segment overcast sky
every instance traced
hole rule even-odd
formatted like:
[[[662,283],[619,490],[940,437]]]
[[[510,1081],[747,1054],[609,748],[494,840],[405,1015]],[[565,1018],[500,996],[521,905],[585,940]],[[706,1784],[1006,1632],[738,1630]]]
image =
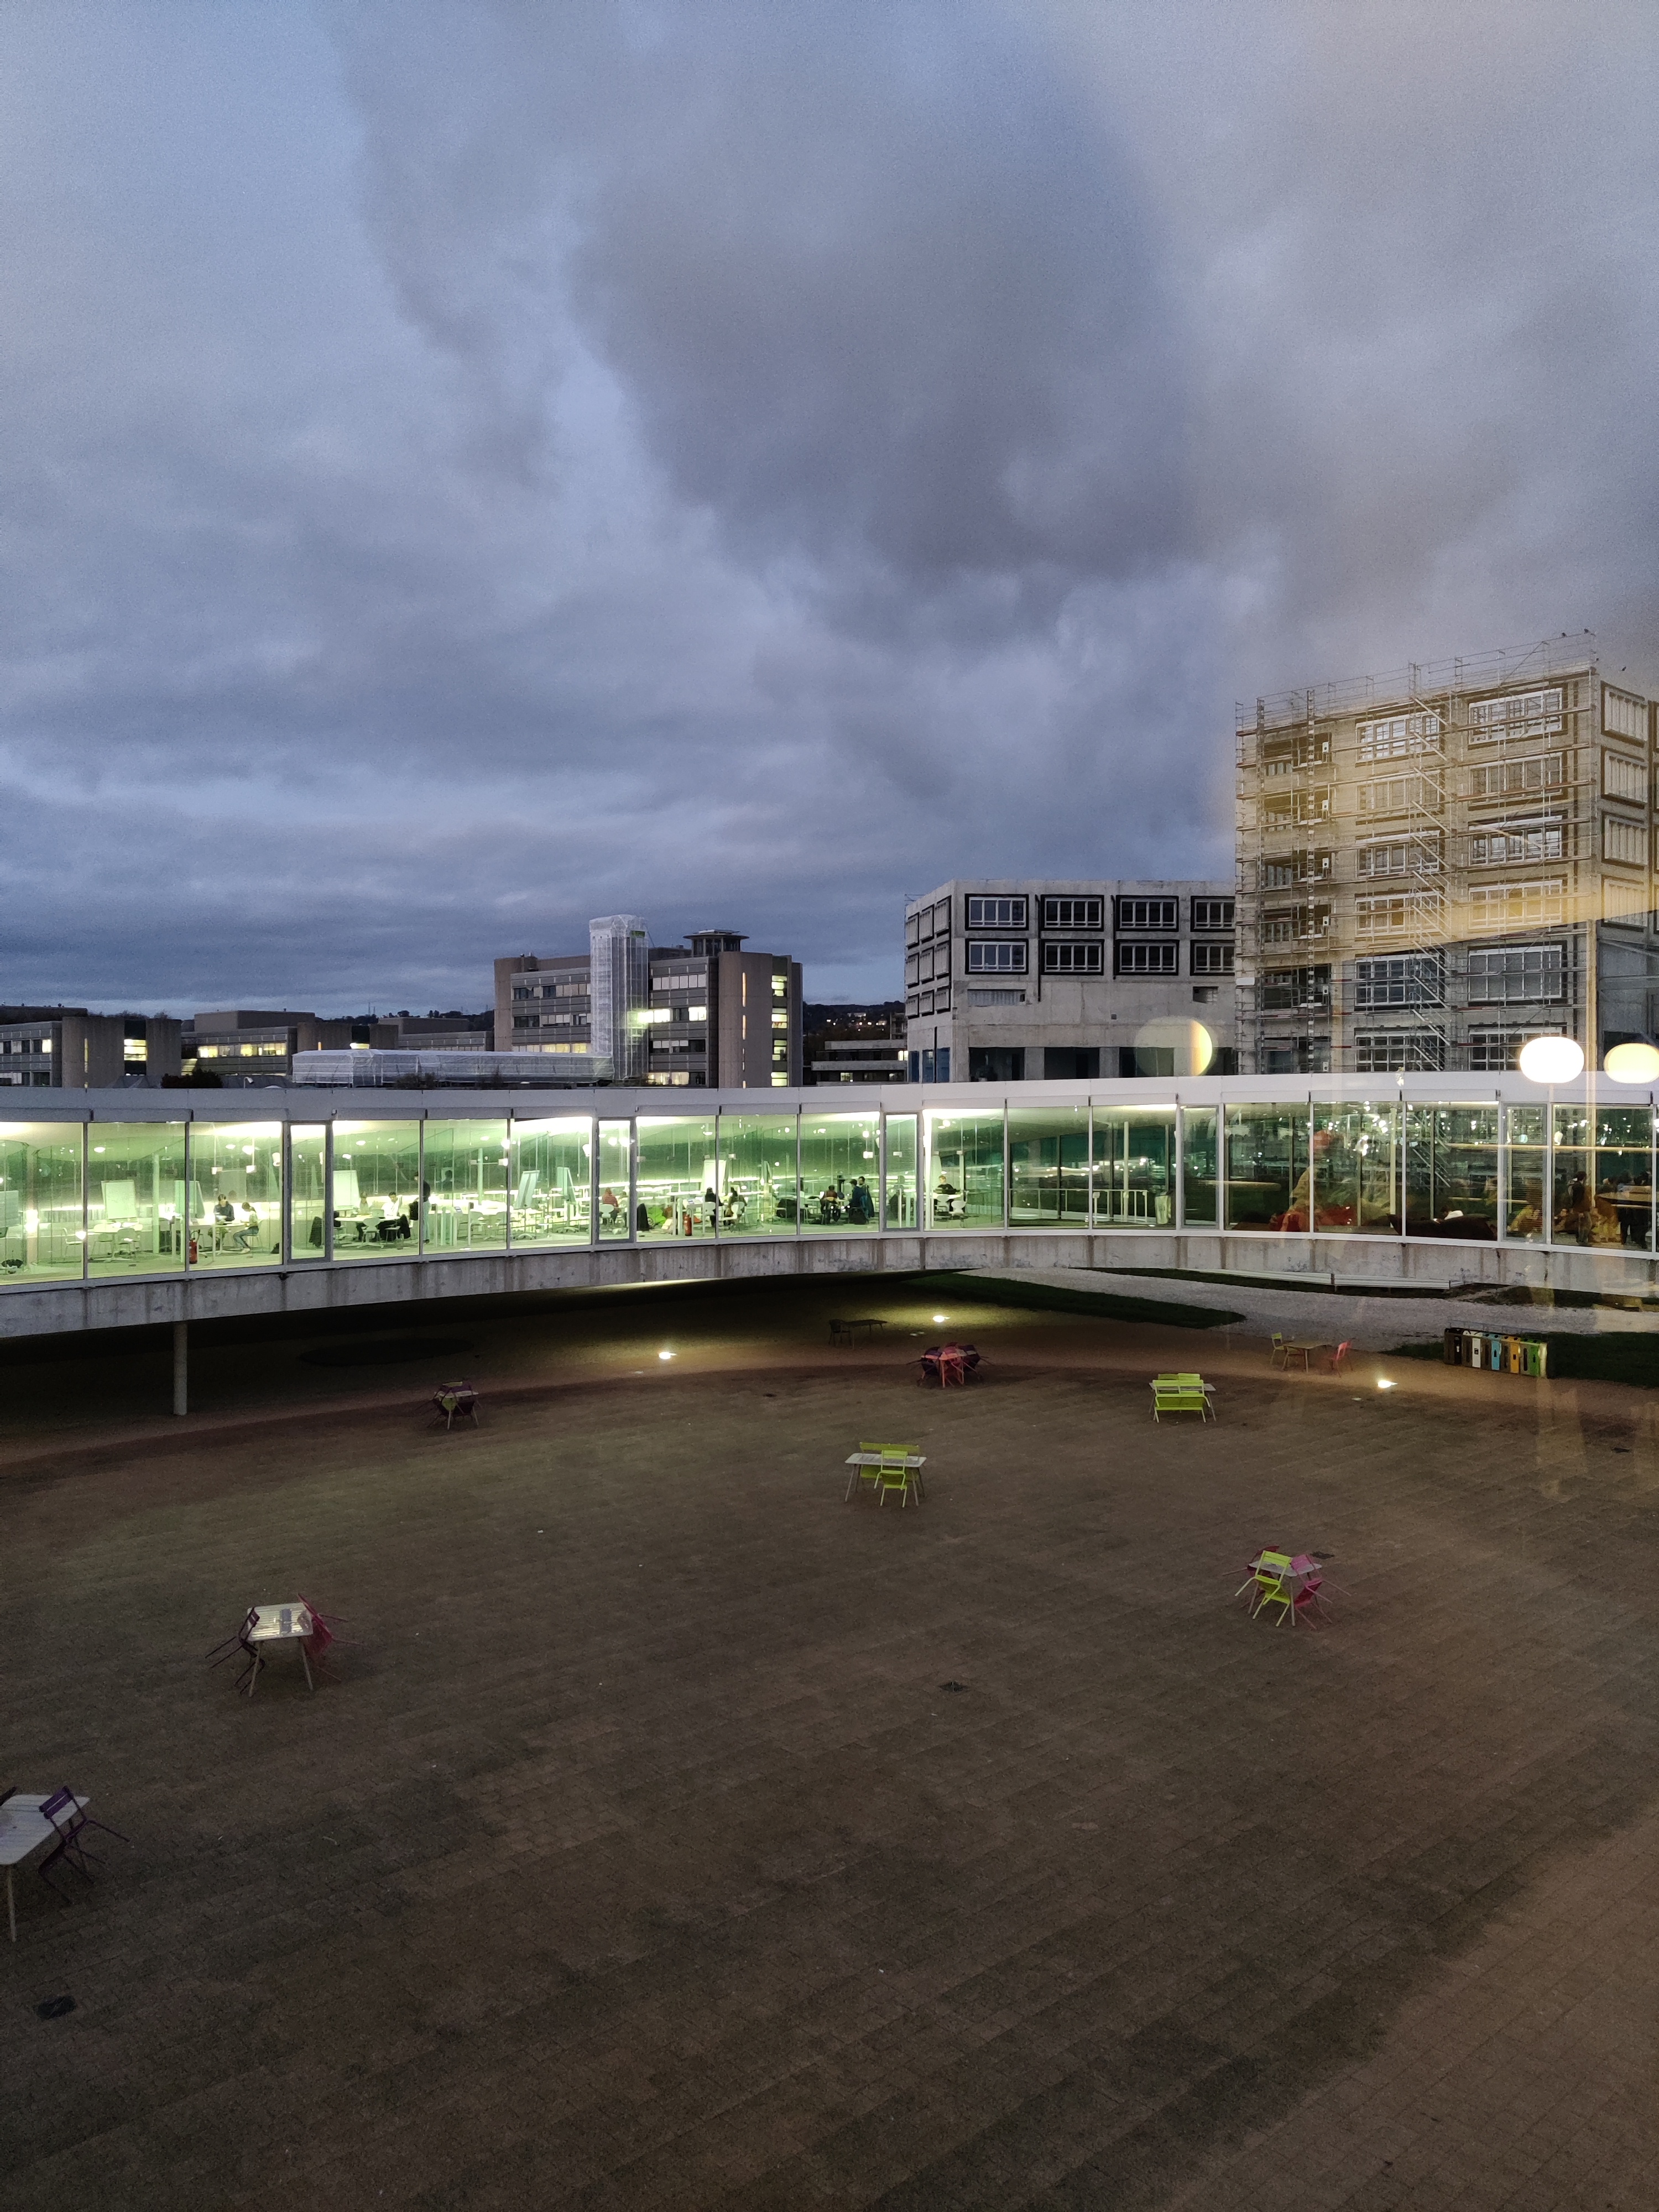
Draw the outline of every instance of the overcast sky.
[[[1609,663],[1650,669],[1659,598],[1659,9],[1639,3],[1014,0],[484,0],[11,3],[0,27],[0,998],[126,1006],[483,1006],[495,954],[579,949],[590,914],[641,911],[659,943],[712,924],[802,957],[813,996],[883,995],[898,988],[902,900],[951,874],[1230,875],[1234,699],[1594,627]]]

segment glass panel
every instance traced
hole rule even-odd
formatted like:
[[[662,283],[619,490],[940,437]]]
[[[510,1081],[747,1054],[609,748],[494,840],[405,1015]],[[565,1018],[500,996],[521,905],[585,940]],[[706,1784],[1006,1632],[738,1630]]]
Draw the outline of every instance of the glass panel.
[[[1011,1110],[1008,1118],[1009,1222],[1011,1226],[1085,1228],[1088,1222],[1088,1112],[1081,1107]]]
[[[630,1236],[629,1200],[633,1127],[628,1121],[604,1121],[599,1124],[599,1232],[601,1239],[626,1239]]]
[[[280,1264],[282,1257],[282,1123],[277,1122],[217,1124],[195,1121],[190,1127],[189,1138],[192,1202],[191,1265],[199,1268]]]
[[[1651,1118],[1649,1108],[1600,1108],[1595,1116],[1595,1147],[1592,1151],[1589,1111],[1582,1105],[1558,1105],[1554,1111],[1554,1207],[1551,1242],[1589,1247],[1649,1249],[1651,1237],[1650,1146]]]
[[[1632,1249],[1654,1249],[1653,1200],[1651,1165],[1652,1110],[1644,1107],[1599,1107],[1595,1118],[1596,1164],[1595,1176],[1596,1207],[1599,1217],[1605,1203],[1612,1206],[1619,1230],[1619,1242]],[[1598,1234],[1596,1242],[1613,1242]]]
[[[1316,1105],[1312,1145],[1314,1197],[1313,1226],[1318,1230],[1377,1233],[1399,1232],[1399,1109],[1396,1103]]]
[[[715,1224],[717,1162],[714,1120],[712,1115],[685,1119],[640,1117],[637,1125],[637,1234],[657,1240],[670,1237],[696,1237],[712,1235]]]
[[[1545,1142],[1547,1109],[1528,1107],[1509,1109],[1505,1235],[1522,1241],[1541,1241],[1547,1224],[1547,1152]]]
[[[182,1270],[185,1263],[185,1124],[180,1122],[126,1125],[96,1122],[88,1128],[88,1267],[90,1278]],[[190,1185],[190,1238],[199,1240],[204,1208],[200,1180]]]
[[[290,1255],[297,1261],[320,1260],[325,1256],[326,1182],[326,1130],[325,1125],[294,1125],[290,1129],[289,1173]]]
[[[929,1228],[1000,1228],[1003,1224],[1004,1118],[1000,1111],[992,1115],[928,1114],[925,1116],[928,1152],[928,1222]]]
[[[802,1220],[806,1231],[842,1233],[876,1229],[878,1182],[878,1115],[872,1112],[865,1114],[804,1116],[800,1127]]]
[[[422,1205],[423,1249],[438,1254],[501,1251],[506,1248],[510,1158],[507,1121],[503,1120],[428,1120],[424,1125]]]
[[[535,1121],[514,1119],[511,1126],[510,1163],[511,1232],[514,1249],[590,1241],[593,1123],[583,1116]],[[623,1187],[615,1211],[626,1233],[626,1155],[623,1152]]]
[[[1145,1109],[1097,1106],[1094,1111],[1094,1220],[1100,1226],[1166,1227],[1173,1223],[1176,1111],[1173,1106]]]
[[[1182,1118],[1183,1220],[1189,1226],[1213,1225],[1217,1223],[1218,1115],[1215,1109],[1188,1109]]]
[[[721,1227],[732,1234],[793,1236],[798,1209],[797,1119],[792,1115],[747,1115],[722,1113],[718,1120]]]
[[[1498,1232],[1498,1114],[1497,1108],[1413,1107],[1407,1109],[1406,1139],[1406,1224],[1409,1236],[1464,1241],[1494,1242]]]
[[[0,1125],[0,1282],[9,1284],[81,1279],[84,1241],[82,1194],[83,1127],[79,1124],[9,1124]]]
[[[420,1206],[420,1122],[412,1120],[385,1122],[337,1121],[334,1131],[332,1191],[334,1255],[337,1261],[358,1261],[378,1258],[413,1256]]]
[[[1226,1177],[1228,1227],[1249,1231],[1305,1230],[1310,1225],[1309,1109],[1300,1104],[1229,1106],[1225,1111]]]
[[[917,1122],[915,1115],[888,1115],[885,1121],[886,1161],[886,1225],[890,1229],[914,1229],[916,1224],[916,1172]]]

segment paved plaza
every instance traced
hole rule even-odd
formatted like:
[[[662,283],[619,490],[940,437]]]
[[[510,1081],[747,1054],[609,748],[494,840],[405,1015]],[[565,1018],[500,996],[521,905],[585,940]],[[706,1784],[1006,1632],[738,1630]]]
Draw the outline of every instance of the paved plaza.
[[[1648,2209],[1659,2200],[1659,1426],[1646,1394],[1365,1359],[1351,1376],[1276,1374],[1258,1337],[953,1303],[947,1328],[985,1354],[977,1388],[924,1393],[907,1363],[937,1331],[926,1286],[866,1279],[430,1323],[429,1360],[343,1369],[298,1339],[199,1351],[190,1420],[167,1418],[165,1352],[12,1364],[0,1456],[3,1786],[76,1785],[126,1836],[65,1910],[20,1869],[18,1945],[0,1955],[0,2207],[564,2208],[601,2212],[1175,2208]],[[252,1601],[303,1595],[346,1622],[332,1674],[314,1696],[278,1661],[249,1703],[203,1658]],[[1263,1541],[1328,1554],[1334,1618],[1318,1632],[1253,1622],[1232,1594]],[[862,1438],[915,1438],[927,1459],[925,1505],[844,1504],[844,1456]],[[1146,1376],[1198,1364],[1218,1382],[1216,1423],[1152,1424]],[[434,1428],[421,1400],[453,1365],[483,1391],[483,1427]],[[830,1350],[830,1314],[884,1315],[884,1341]]]

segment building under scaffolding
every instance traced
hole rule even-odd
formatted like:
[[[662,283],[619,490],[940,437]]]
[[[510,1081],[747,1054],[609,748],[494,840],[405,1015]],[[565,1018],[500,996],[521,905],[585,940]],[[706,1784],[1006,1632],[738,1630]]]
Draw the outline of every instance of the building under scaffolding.
[[[1591,634],[1515,653],[1456,660],[1262,700],[1237,716],[1237,1009],[1241,1067],[1255,1071],[1494,1070],[1511,1067],[1526,1037],[1551,1031],[1575,1036],[1595,1065],[1613,1043],[1654,1037],[1659,1013],[1659,935],[1654,908],[1654,707],[1638,690],[1603,679]]]

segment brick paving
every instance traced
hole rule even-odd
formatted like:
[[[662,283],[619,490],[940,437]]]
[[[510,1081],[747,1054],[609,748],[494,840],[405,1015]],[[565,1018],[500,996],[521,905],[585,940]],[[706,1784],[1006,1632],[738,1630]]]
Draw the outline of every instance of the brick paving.
[[[988,1380],[948,1396],[911,1388],[897,1342],[864,1357],[824,1354],[785,1297],[678,1330],[684,1362],[636,1372],[665,1323],[577,1331],[568,1358],[486,1344],[501,1389],[483,1431],[434,1432],[384,1374],[358,1403],[316,1395],[235,1426],[228,1366],[216,1410],[129,1451],[97,1426],[22,1437],[0,1465],[6,1782],[75,1782],[132,1842],[65,1911],[21,1871],[19,1945],[0,1963],[0,2205],[656,2208],[963,2207],[1620,2208],[1659,2202],[1659,1911],[1651,1876],[1659,1832],[1659,1427],[1639,1393],[1421,1370],[1384,1395],[1370,1378],[1277,1377],[1249,1341],[1024,1314],[976,1326]],[[336,1677],[314,1696],[278,1667],[249,1705],[200,1657],[253,1599],[304,1592],[349,1622]],[[1230,1595],[1262,1540],[1329,1552],[1337,1618],[1319,1633],[1253,1624]],[[927,1506],[843,1505],[842,1459],[860,1435],[926,1434]],[[1152,1425],[1144,1376],[1176,1354],[1220,1378],[1217,1425]],[[43,2022],[34,2004],[64,1992],[76,2011]]]

